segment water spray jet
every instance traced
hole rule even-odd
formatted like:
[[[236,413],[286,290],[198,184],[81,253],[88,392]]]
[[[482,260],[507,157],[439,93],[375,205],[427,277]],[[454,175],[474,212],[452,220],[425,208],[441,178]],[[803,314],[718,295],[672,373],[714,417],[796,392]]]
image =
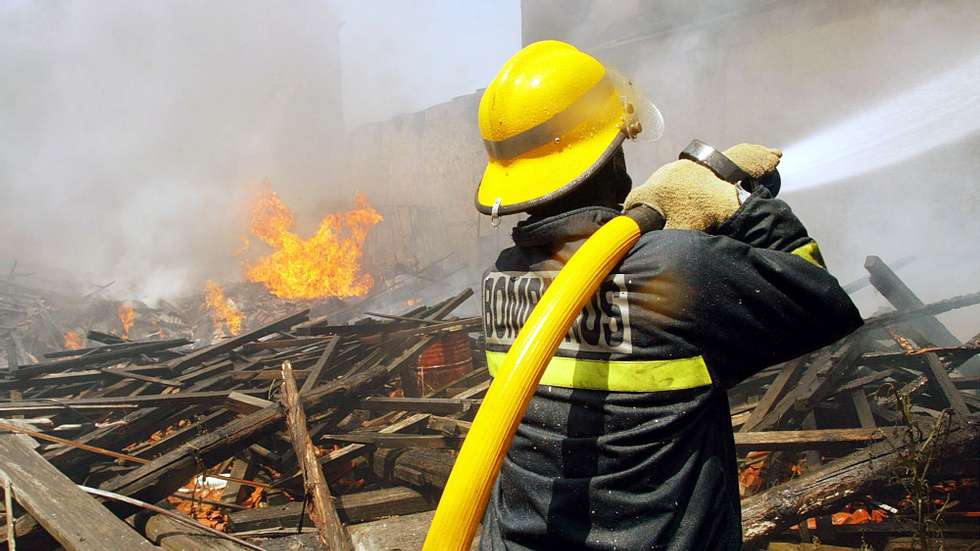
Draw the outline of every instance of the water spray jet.
[[[795,190],[822,185],[851,178],[910,159],[940,146],[958,141],[980,130],[980,54],[950,70],[932,78],[908,91],[889,98],[843,122],[817,132],[785,148],[780,170],[785,181]]]

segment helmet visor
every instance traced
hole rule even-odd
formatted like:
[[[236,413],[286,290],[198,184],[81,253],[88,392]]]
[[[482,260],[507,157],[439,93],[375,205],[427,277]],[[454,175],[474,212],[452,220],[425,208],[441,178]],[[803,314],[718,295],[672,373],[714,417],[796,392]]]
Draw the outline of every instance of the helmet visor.
[[[607,71],[607,76],[613,84],[622,100],[626,119],[624,123],[624,131],[629,138],[640,141],[655,141],[662,137],[664,132],[664,120],[662,114],[646,93],[632,80],[616,69],[606,65]]]

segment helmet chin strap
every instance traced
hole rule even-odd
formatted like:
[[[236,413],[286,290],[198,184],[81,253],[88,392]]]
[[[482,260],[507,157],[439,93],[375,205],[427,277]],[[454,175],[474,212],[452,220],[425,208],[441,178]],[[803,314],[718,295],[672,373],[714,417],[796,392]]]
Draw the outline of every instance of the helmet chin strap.
[[[499,226],[501,222],[499,212],[500,207],[502,202],[501,198],[496,198],[492,207],[491,212],[490,223],[491,227],[496,228]]]

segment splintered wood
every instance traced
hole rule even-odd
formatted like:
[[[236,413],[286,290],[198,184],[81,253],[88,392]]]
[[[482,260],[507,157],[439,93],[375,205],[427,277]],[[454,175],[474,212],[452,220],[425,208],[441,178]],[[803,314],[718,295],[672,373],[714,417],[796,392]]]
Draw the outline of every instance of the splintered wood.
[[[119,520],[140,511],[135,505],[83,495],[74,483],[173,508],[193,518],[255,544],[266,538],[291,538],[310,548],[369,549],[379,541],[398,541],[402,549],[417,549],[460,447],[489,384],[480,317],[450,317],[473,293],[469,290],[430,306],[414,305],[341,323],[305,310],[250,317],[250,325],[238,335],[193,347],[195,331],[168,331],[131,341],[104,331],[81,331],[63,341],[38,308],[40,294],[16,284],[0,292],[9,305],[31,307],[32,332],[15,331],[5,342],[7,365],[0,382],[0,477],[10,484],[3,516],[17,517],[11,531],[19,549],[74,549],[97,538],[96,548],[142,547],[150,540],[166,549],[242,549],[241,545],[163,516],[134,517],[131,525]],[[826,348],[766,369],[728,391],[743,495],[743,527],[747,545],[758,547],[780,541],[797,547],[812,540],[855,548],[865,543],[878,550],[910,533],[915,522],[940,520],[947,537],[975,538],[980,499],[975,449],[980,445],[976,372],[961,369],[979,362],[980,338],[960,343],[935,316],[980,303],[980,292],[925,305],[879,258],[869,257],[867,279],[895,309],[866,320],[865,327]],[[177,328],[177,306],[152,312],[136,304],[136,326],[152,314],[160,327]],[[57,487],[65,499],[50,500],[40,489]],[[465,357],[439,357],[450,344]],[[933,457],[926,467],[915,466],[914,457]],[[917,472],[915,486],[904,479]],[[45,295],[45,305],[60,299]]]
[[[282,363],[282,373],[283,385],[281,399],[285,412],[287,429],[297,458],[304,481],[304,489],[312,506],[311,517],[316,525],[321,543],[328,549],[334,549],[344,551],[352,549],[352,544],[345,528],[339,518],[313,444],[308,433],[306,416],[303,409],[290,362],[287,360]]]

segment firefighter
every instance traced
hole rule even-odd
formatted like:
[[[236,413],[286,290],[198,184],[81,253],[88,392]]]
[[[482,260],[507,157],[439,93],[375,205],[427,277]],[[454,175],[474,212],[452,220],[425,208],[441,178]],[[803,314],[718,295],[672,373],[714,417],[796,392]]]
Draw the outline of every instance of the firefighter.
[[[477,209],[494,217],[516,213],[530,214],[513,229],[514,246],[503,251],[483,278],[482,304],[489,370],[493,374],[544,289],[581,243],[626,206],[643,203],[659,210],[667,220],[666,230],[646,233],[602,285],[575,322],[548,367],[522,421],[493,490],[482,525],[481,544],[483,550],[561,549],[656,550],[741,549],[741,535],[737,464],[726,390],[762,369],[834,342],[862,324],[852,301],[825,268],[818,247],[788,206],[761,187],[749,196],[700,165],[684,159],[664,166],[633,191],[622,148],[624,140],[646,131],[659,132],[656,108],[640,106],[654,115],[643,128],[630,84],[592,57],[561,41],[544,41],[527,46],[508,61],[482,96],[478,122],[490,158],[476,196]],[[761,146],[742,144],[724,153],[746,173],[761,178],[775,171],[781,153]]]

